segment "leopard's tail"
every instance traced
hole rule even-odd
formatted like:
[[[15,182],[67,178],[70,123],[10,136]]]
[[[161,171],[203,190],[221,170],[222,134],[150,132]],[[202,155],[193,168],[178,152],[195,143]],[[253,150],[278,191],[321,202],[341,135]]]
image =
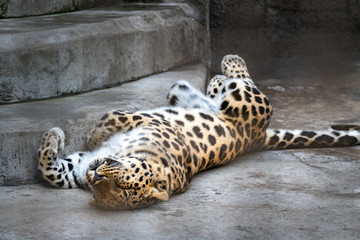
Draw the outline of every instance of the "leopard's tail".
[[[265,142],[262,149],[265,150],[296,149],[301,148],[312,148],[335,147],[342,147],[360,145],[360,126],[354,125],[334,125],[328,130],[315,130],[298,130],[268,129],[266,132],[266,137]]]

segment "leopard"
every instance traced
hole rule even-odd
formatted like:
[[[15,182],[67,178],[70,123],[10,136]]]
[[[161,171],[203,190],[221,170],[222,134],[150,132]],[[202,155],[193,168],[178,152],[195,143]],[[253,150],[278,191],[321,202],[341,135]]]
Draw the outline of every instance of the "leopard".
[[[54,187],[67,189],[82,188],[92,192],[93,198],[89,203],[99,208],[115,210],[137,209],[150,206],[160,201],[168,201],[170,196],[186,192],[194,175],[208,169],[222,166],[245,154],[258,151],[309,148],[355,146],[360,144],[360,127],[356,125],[335,125],[326,130],[270,129],[269,125],[273,109],[268,97],[257,87],[250,76],[245,61],[237,55],[229,54],[224,57],[221,62],[222,75],[217,75],[210,80],[205,94],[191,85],[185,80],[179,80],[170,89],[166,97],[170,105],[158,108],[133,112],[118,110],[108,111],[86,136],[87,150],[76,152],[64,157],[59,156],[65,146],[65,135],[62,129],[55,127],[44,133],[38,151],[38,169],[41,176]]]

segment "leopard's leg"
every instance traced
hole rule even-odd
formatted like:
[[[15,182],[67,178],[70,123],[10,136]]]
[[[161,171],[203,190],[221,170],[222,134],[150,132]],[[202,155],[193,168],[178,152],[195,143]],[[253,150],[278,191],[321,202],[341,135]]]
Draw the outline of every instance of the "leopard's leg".
[[[250,86],[256,86],[251,79],[247,68],[245,62],[242,58],[237,55],[226,55],[222,60],[221,64],[221,68],[223,75],[217,75],[212,78],[207,88],[207,96],[214,100],[216,102],[220,95],[224,92],[225,82],[229,79],[241,79],[245,82]]]
[[[56,187],[61,188],[66,188],[87,187],[83,184],[86,184],[86,175],[84,170],[84,166],[86,167],[86,152],[80,152],[74,153],[64,158],[58,158],[59,151],[64,148],[64,144],[65,136],[63,131],[59,128],[52,128],[47,132],[43,135],[40,146],[38,150],[38,169],[42,177],[51,184]]]
[[[186,81],[181,80],[174,84],[171,88],[167,96],[168,102],[169,100],[170,105],[175,106],[181,107],[187,109],[201,109],[208,112],[216,114],[219,113],[215,103],[212,100],[197,89],[192,86]]]
[[[227,77],[223,75],[215,75],[210,81],[206,91],[207,96],[213,100],[216,103],[225,85],[225,81],[227,80]]]
[[[246,66],[245,62],[242,58],[237,55],[233,55],[229,54],[229,55],[224,56],[221,63],[221,70],[222,72],[227,78],[232,79],[232,78],[251,79],[250,75]]]
[[[137,112],[134,113],[115,110],[111,110],[105,114],[92,130],[87,134],[87,146],[92,150],[100,146],[102,142],[106,141],[117,132],[127,132],[133,129],[138,127],[147,125],[153,118],[150,114]]]
[[[257,150],[262,145],[265,140],[266,131],[272,114],[272,107],[268,99],[256,86],[250,77],[244,60],[236,55],[228,55],[224,57],[221,66],[223,72],[228,78],[217,103],[220,110],[219,118],[232,124],[234,128],[234,134],[240,139],[237,139],[238,143],[237,153]]]
[[[167,97],[171,106],[179,106],[188,109],[197,108],[201,109],[208,110],[216,114],[218,113],[219,106],[219,102],[218,98],[225,92],[224,88],[226,82],[230,79],[237,78],[241,78],[243,82],[252,87],[256,87],[252,80],[251,80],[244,60],[236,55],[226,55],[223,59],[221,64],[221,68],[224,75],[217,75],[211,79],[206,91],[207,93],[207,97],[203,94],[197,89],[191,86],[188,82],[184,81],[179,81],[173,85]]]

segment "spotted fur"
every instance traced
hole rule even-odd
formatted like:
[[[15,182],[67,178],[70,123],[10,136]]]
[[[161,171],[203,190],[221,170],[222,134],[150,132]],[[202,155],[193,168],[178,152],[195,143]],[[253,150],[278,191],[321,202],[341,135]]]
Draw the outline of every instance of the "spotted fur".
[[[360,126],[336,126],[326,131],[282,130],[267,129],[272,113],[272,107],[268,98],[259,90],[251,79],[243,59],[235,55],[226,55],[221,64],[223,76],[215,76],[210,82],[206,96],[185,81],[179,81],[170,90],[167,97],[171,106],[146,111],[130,112],[115,110],[109,111],[90,132],[87,137],[88,152],[77,152],[63,158],[58,157],[59,151],[64,148],[64,132],[59,128],[53,128],[44,134],[38,153],[39,161],[38,167],[42,177],[56,187],[63,188],[82,187],[93,191],[94,200],[90,203],[103,208],[118,209],[140,208],[151,205],[158,200],[165,201],[173,194],[183,192],[188,189],[191,178],[197,173],[207,169],[224,165],[238,156],[252,151],[313,147],[330,147],[359,145],[360,141]]]
[[[215,102],[217,102],[219,94],[222,90],[226,81],[227,77],[223,75],[216,75],[211,79],[206,91],[208,96]]]

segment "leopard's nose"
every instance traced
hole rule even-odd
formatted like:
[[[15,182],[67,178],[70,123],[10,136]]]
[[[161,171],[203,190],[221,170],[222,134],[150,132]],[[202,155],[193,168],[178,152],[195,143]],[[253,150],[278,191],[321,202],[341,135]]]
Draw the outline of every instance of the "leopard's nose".
[[[99,175],[95,170],[94,172],[94,184],[98,181],[105,178],[105,176],[101,175]]]

